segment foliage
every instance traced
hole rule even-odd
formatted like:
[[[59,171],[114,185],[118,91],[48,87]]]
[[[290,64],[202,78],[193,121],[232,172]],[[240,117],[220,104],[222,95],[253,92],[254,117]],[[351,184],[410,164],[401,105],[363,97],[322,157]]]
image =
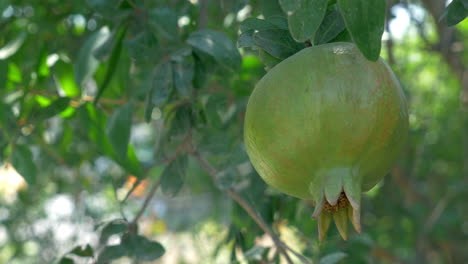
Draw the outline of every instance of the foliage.
[[[466,179],[468,150],[468,128],[459,69],[466,70],[468,60],[467,45],[466,0],[453,0],[444,14],[434,14],[431,6],[436,0],[413,1],[402,7],[410,15],[416,10],[422,14],[412,21],[411,31],[403,38],[393,40],[391,33],[380,40],[386,26],[384,16],[397,8],[385,8],[385,1],[379,0],[368,6],[363,1],[269,0],[196,1],[130,0],[43,1],[2,0],[0,6],[0,159],[4,164],[0,170],[0,263],[107,263],[111,261],[155,261],[164,264],[177,245],[169,239],[173,233],[181,242],[187,232],[210,238],[193,244],[215,244],[206,255],[200,250],[200,258],[236,263],[286,262],[286,254],[296,263],[465,263],[468,258],[465,246],[467,239]],[[410,141],[400,161],[384,181],[365,195],[362,202],[367,212],[362,217],[364,234],[352,234],[348,242],[341,242],[335,229],[325,242],[318,244],[315,220],[309,219],[314,207],[307,202],[286,196],[266,187],[249,163],[243,144],[243,120],[247,99],[256,83],[271,67],[307,46],[339,41],[353,41],[369,60],[376,60],[381,53],[388,60],[404,87],[410,102]],[[446,32],[455,32],[449,43],[440,41]],[[184,262],[203,263],[195,257]],[[293,249],[285,249],[276,237]],[[270,244],[265,233],[274,240]]]

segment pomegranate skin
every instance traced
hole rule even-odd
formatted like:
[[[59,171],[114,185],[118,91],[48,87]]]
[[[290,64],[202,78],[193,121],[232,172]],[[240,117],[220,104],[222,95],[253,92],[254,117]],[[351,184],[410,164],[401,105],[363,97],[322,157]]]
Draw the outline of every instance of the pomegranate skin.
[[[408,112],[404,94],[393,72],[381,58],[375,62],[368,61],[353,43],[331,43],[304,49],[275,66],[259,81],[249,99],[246,112],[244,128],[244,138],[247,152],[254,167],[265,182],[280,191],[299,198],[316,201],[317,207],[313,215],[318,216],[325,201],[334,206],[343,191],[355,212],[359,213],[361,192],[368,190],[377,184],[388,172],[405,143],[408,132]]]

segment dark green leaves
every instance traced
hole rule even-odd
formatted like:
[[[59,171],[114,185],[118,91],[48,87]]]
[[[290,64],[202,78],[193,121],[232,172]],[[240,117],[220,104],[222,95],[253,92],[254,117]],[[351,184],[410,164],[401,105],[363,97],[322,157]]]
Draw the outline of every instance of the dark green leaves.
[[[468,15],[468,0],[453,0],[447,7],[442,14],[440,19],[446,18],[447,25],[449,26],[453,26],[463,21]]]
[[[110,261],[118,259],[122,257],[128,257],[135,260],[140,261],[152,261],[161,257],[165,252],[165,250],[161,244],[155,241],[151,241],[144,237],[136,234],[131,233],[123,236],[120,245],[108,246],[103,249],[98,258],[97,263],[102,264],[106,263]]]
[[[156,106],[160,106],[168,101],[170,95],[173,89],[173,85],[172,70],[171,64],[169,62],[165,62],[159,65],[158,65],[155,71],[154,75],[151,100]]]
[[[129,103],[124,105],[123,105],[116,109],[108,120],[106,132],[112,146],[118,158],[122,160],[125,160],[127,156],[128,144],[129,144],[130,136],[132,121],[133,105]]]
[[[172,61],[172,65],[173,77],[174,85],[179,96],[183,98],[186,98],[190,96],[192,88],[192,83],[194,76],[194,71],[195,63],[190,48],[184,48],[179,52],[171,56]]]
[[[309,40],[313,38],[323,19],[326,12],[327,6],[327,0],[294,0],[290,1],[283,0],[281,3],[284,10],[288,15],[288,23],[291,34],[294,39],[299,42],[303,42]]]
[[[161,178],[161,188],[164,194],[169,196],[173,196],[177,194],[183,186],[185,175],[186,167],[187,169],[188,160],[186,156],[179,156],[167,166],[162,173]]]
[[[103,81],[100,86],[97,94],[94,100],[95,103],[97,103],[99,99],[109,84],[114,74],[118,64],[122,48],[122,45],[123,39],[126,33],[126,27],[125,27],[121,29],[120,29],[115,40],[115,44],[112,52],[110,58],[108,65],[106,74]],[[107,43],[103,43],[103,46],[107,46],[109,44]]]
[[[43,109],[40,110],[34,117],[34,119],[39,120],[44,120],[50,118],[63,111],[69,106],[70,99],[67,97],[60,97],[52,102],[52,103]]]
[[[101,244],[106,244],[110,236],[123,233],[124,232],[128,230],[128,225],[126,222],[119,220],[114,220],[107,224],[102,228],[99,240]]]
[[[33,160],[32,154],[28,146],[22,145],[15,145],[13,151],[12,155],[11,160],[13,166],[20,175],[25,179],[28,184],[34,184],[36,181],[36,177],[37,171],[36,166]]]
[[[343,19],[341,15],[335,5],[332,6],[336,7],[329,10],[325,16],[319,28],[316,33],[314,40],[315,45],[328,43],[340,34],[346,27]]]
[[[69,252],[69,254],[71,254],[82,257],[93,257],[94,253],[93,248],[88,244],[87,243],[84,247],[80,246],[75,247],[74,249]]]
[[[149,11],[149,24],[151,28],[159,37],[172,41],[178,41],[178,32],[177,15],[172,9],[168,8],[156,8]]]
[[[276,29],[270,29],[268,30],[261,31],[254,33],[253,37],[255,44],[262,48],[264,50],[271,55],[277,58],[284,59],[292,55],[302,48],[304,47],[293,40],[290,35],[286,30]]]
[[[242,22],[241,27],[242,34],[240,34],[238,43],[239,47],[253,47],[266,52],[275,58],[280,59],[284,59],[292,55],[306,46],[302,43],[297,43],[291,36],[287,29],[282,28],[281,23],[275,23],[268,21],[255,18],[249,18]],[[274,22],[281,22],[279,20]]]
[[[99,61],[94,57],[94,53],[101,45],[105,43],[107,39],[110,35],[108,28],[104,27],[98,31],[89,36],[89,37],[84,43],[81,47],[76,60],[75,69],[75,79],[78,85],[80,86],[86,81],[92,77],[98,67]]]
[[[338,5],[345,22],[347,28],[353,41],[368,60],[375,61],[379,58],[381,47],[381,39],[384,29],[386,4],[385,0],[375,0],[371,1],[365,0],[338,0]]]
[[[287,13],[290,12],[294,12],[299,9],[302,3],[302,0],[279,0],[280,5],[283,10]]]
[[[195,50],[203,53],[209,56],[214,59],[217,63],[223,67],[228,70],[235,71],[239,69],[241,65],[241,57],[236,47],[233,43],[227,36],[222,33],[216,31],[210,30],[200,30],[191,34],[187,40],[187,43],[192,46]]]

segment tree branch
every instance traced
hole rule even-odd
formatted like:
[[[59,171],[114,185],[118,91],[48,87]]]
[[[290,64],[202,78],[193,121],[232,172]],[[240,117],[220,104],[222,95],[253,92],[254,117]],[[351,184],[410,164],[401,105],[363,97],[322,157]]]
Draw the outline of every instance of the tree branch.
[[[284,256],[286,260],[289,264],[293,264],[293,263],[287,252],[288,248],[273,231],[267,224],[260,215],[256,213],[255,209],[234,190],[231,188],[226,190],[227,194],[241,206],[265,233],[269,235],[272,239],[279,252]],[[197,151],[193,151],[191,154],[198,162],[203,169],[208,173],[214,183],[216,184],[216,180],[217,170],[210,165]]]
[[[150,190],[143,204],[134,218],[130,224],[130,227],[135,227],[139,219],[142,215],[150,203],[160,185],[160,179],[158,179],[154,184]]]

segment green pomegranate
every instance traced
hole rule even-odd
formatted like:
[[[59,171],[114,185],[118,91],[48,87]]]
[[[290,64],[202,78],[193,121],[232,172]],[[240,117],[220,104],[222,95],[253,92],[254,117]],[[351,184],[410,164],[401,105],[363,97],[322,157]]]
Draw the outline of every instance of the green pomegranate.
[[[282,192],[300,198],[314,201],[316,206],[312,217],[318,217],[319,239],[323,240],[333,218],[342,238],[347,239],[348,215],[356,231],[360,232],[360,208],[361,192],[367,191],[377,184],[389,170],[401,150],[407,136],[408,126],[408,115],[404,94],[395,76],[387,64],[381,58],[375,62],[369,61],[363,56],[355,45],[350,43],[331,43],[304,49],[275,66],[259,81],[248,102],[245,120],[244,134],[247,151],[253,165],[261,177],[270,185]]]

